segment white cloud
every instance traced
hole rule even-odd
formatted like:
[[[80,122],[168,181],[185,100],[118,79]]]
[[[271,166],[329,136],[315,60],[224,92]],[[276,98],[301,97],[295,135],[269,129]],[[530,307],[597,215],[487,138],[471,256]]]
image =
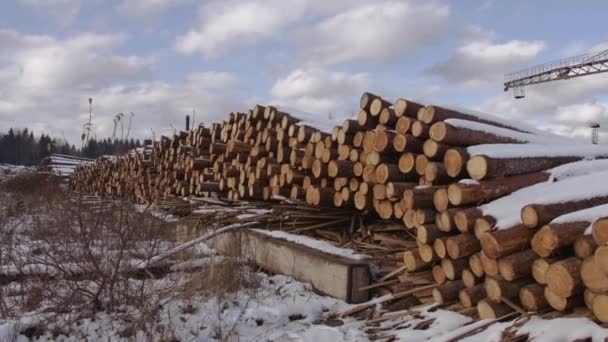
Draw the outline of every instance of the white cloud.
[[[356,101],[369,82],[369,76],[363,73],[353,74],[317,69],[297,69],[285,77],[276,81],[270,92],[273,98],[272,102],[322,116],[331,113],[336,117],[345,117],[354,114],[349,112],[356,108]]]
[[[597,122],[608,128],[608,117],[606,97],[608,86],[608,75],[604,74],[583,77],[529,86],[525,88],[525,99],[514,99],[512,93],[508,92],[482,102],[479,108],[485,111],[504,115],[507,117],[519,120],[524,120],[541,127],[564,135],[576,137],[590,137],[591,131],[587,126],[593,122]]]
[[[271,40],[295,43],[309,65],[323,65],[362,60],[369,61],[384,61],[396,57],[405,50],[433,44],[439,39],[449,16],[449,7],[437,1],[430,1],[425,3],[409,0],[373,2],[358,0],[295,0],[291,1],[275,0],[256,1],[248,0],[229,0],[225,1],[212,1],[201,5],[199,16],[194,28],[176,40],[176,51],[185,54],[201,53],[205,58],[216,58],[233,49],[253,45],[261,41]]]
[[[197,27],[177,39],[176,48],[178,52],[186,54],[200,53],[209,58],[217,57],[235,47],[242,45],[250,46],[254,44],[260,39],[268,39],[277,35],[286,26],[302,16],[306,4],[304,0],[285,1],[281,0],[270,0],[261,2],[251,1],[232,1],[212,2],[201,6],[199,22]]]
[[[132,16],[151,16],[156,15],[171,7],[172,7],[193,1],[191,0],[123,0],[117,7],[118,10]]]
[[[496,44],[489,41],[473,41],[462,46],[445,62],[436,64],[429,69],[429,72],[440,76],[450,81],[462,83],[469,86],[481,86],[494,85],[502,80],[504,74],[514,71],[525,66],[527,62],[533,58],[545,48],[545,43],[541,41],[528,41],[512,40],[505,43]]]
[[[56,21],[65,26],[71,24],[78,15],[82,6],[81,0],[18,0],[19,3],[23,5],[34,9],[44,14],[52,17]]]
[[[0,50],[5,57],[0,66],[0,75],[7,77],[12,77],[11,87],[16,91],[37,94],[67,89],[81,88],[85,89],[102,85],[107,85],[114,81],[128,79],[140,75],[151,62],[151,58],[132,56],[122,56],[111,54],[112,48],[125,41],[125,36],[113,34],[97,34],[85,33],[63,40],[59,40],[46,36],[35,36],[25,35],[12,31],[0,31],[0,41],[4,41],[8,44],[0,46]]]
[[[304,54],[308,63],[315,65],[323,65],[354,61],[387,62],[400,55],[405,51],[434,44],[439,40],[449,15],[449,7],[433,1],[423,3],[411,1],[405,1],[393,2],[374,2],[374,3],[357,7],[341,12],[323,20],[313,29],[304,31],[301,36],[306,45]]]
[[[73,143],[77,144],[82,126],[88,118],[88,97],[94,98],[94,133],[101,138],[109,137],[113,128],[112,118],[119,112],[134,112],[136,116],[132,135],[141,137],[150,134],[149,128],[170,128],[170,124],[181,127],[183,116],[195,109],[198,113],[198,123],[203,118],[209,121],[223,118],[228,110],[247,109],[239,99],[246,96],[237,93],[242,85],[232,74],[223,72],[208,72],[192,73],[177,81],[143,81],[155,59],[131,55],[119,55],[114,51],[128,39],[124,35],[83,33],[64,39],[47,36],[34,36],[12,31],[0,31],[0,114],[0,131],[4,131],[10,127],[27,127],[35,129],[37,133],[44,131],[60,137],[64,134]]]

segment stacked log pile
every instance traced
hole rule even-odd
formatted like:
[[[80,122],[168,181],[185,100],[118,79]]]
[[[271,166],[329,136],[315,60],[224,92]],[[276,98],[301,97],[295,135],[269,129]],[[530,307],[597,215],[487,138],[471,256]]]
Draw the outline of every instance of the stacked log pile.
[[[344,213],[360,212],[365,222],[328,214],[334,225],[355,228],[370,241],[357,243],[374,252],[374,244],[383,243],[397,248],[389,253],[399,258],[402,266],[390,268],[374,288],[396,292],[397,284],[413,279],[422,286],[420,300],[431,298],[441,304],[459,303],[463,308],[475,308],[481,318],[498,318],[513,312],[553,310],[564,311],[587,304],[599,320],[607,321],[608,283],[608,229],[608,211],[601,208],[608,203],[608,185],[598,184],[608,171],[608,149],[578,144],[511,122],[472,112],[422,104],[403,99],[392,102],[367,92],[361,97],[359,114],[328,131],[320,129],[272,106],[257,106],[245,113],[231,113],[226,121],[150,142],[145,148],[112,160],[104,159],[79,169],[72,177],[71,187],[78,192],[128,197],[134,201],[146,203],[169,196],[217,197],[234,201],[284,199],[319,207],[344,209]],[[326,231],[324,238],[342,241]],[[427,282],[430,278],[435,284],[431,289]],[[385,223],[374,227],[373,221]]]

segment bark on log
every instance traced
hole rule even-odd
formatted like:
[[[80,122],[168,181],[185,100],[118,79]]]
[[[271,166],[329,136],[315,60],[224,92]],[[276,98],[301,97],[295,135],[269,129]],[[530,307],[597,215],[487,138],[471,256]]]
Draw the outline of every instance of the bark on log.
[[[583,282],[581,276],[581,261],[574,257],[573,257],[558,261],[550,265],[547,271],[546,276],[547,287],[556,295],[564,298],[568,298],[583,292],[584,288]]]
[[[576,161],[582,159],[579,157],[540,157],[518,158],[494,158],[483,155],[474,155],[466,162],[466,168],[468,173],[473,179],[478,180],[518,175],[543,171],[557,166]]]
[[[492,258],[499,258],[509,254],[529,248],[529,243],[533,236],[534,232],[522,225],[518,225],[511,228],[491,231],[481,234],[480,240],[482,249],[486,255]]]
[[[463,127],[457,127],[445,122],[436,122],[431,127],[429,133],[430,137],[434,140],[441,143],[459,146],[469,146],[483,144],[497,144],[520,143],[524,143],[526,142],[507,136],[501,136],[487,132],[479,131]]]
[[[479,251],[481,248],[479,241],[475,236],[469,233],[463,233],[458,235],[448,238],[446,243],[447,253],[452,259],[456,259],[460,258],[467,257]]]
[[[503,257],[498,260],[498,267],[500,275],[507,281],[513,281],[524,277],[528,277],[531,275],[533,262],[537,259],[537,255],[530,249],[523,251],[514,253],[510,255]]]
[[[534,204],[526,205],[521,211],[521,218],[523,223],[530,228],[534,228],[548,223],[556,217],[569,213],[585,209],[601,205],[608,203],[608,195],[604,196],[598,196],[585,199],[566,201],[561,201],[558,203]]]
[[[443,304],[458,300],[459,293],[463,283],[459,280],[454,281],[449,281],[433,289],[432,293],[434,301],[439,304]]]
[[[549,307],[549,304],[546,299],[544,293],[544,288],[546,287],[540,284],[534,283],[523,286],[520,290],[519,295],[520,302],[523,308],[524,308],[528,311],[537,312],[545,309]]]
[[[465,184],[461,183],[457,183],[453,184],[448,187],[448,195],[450,203],[455,206],[467,205],[468,204],[478,205],[491,201],[509,194],[520,189],[549,180],[550,174],[546,172],[535,173],[504,178],[490,181],[482,181],[476,184],[469,183]]]
[[[460,303],[466,308],[474,307],[478,302],[486,297],[485,288],[483,284],[479,284],[472,287],[465,288],[460,290],[459,295]]]
[[[531,246],[535,253],[542,257],[548,257],[558,250],[566,246],[572,245],[585,231],[590,226],[590,222],[584,221],[576,221],[578,222],[553,223],[543,226],[533,237],[531,241]]]

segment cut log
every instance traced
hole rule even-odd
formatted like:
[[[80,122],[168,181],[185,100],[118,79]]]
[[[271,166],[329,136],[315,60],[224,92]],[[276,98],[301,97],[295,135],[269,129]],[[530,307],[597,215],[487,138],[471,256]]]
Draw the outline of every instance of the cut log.
[[[398,163],[399,167],[399,169],[402,173],[407,174],[411,173],[415,171],[415,165],[416,155],[412,153],[405,153],[400,156]]]
[[[499,273],[506,281],[513,281],[525,277],[530,277],[533,263],[537,258],[536,254],[531,250],[524,250],[526,251],[517,252],[513,254],[500,258],[498,262]]]
[[[435,208],[438,212],[442,212],[446,210],[447,210],[450,205],[450,203],[448,199],[448,193],[447,189],[443,188],[439,188],[434,194],[433,199],[433,203]]]
[[[395,198],[395,199],[403,197],[403,193],[407,190],[412,189],[417,186],[417,184],[412,182],[388,182],[386,185],[386,194],[387,198],[391,199]]]
[[[440,259],[435,252],[434,248],[430,245],[426,244],[422,244],[418,245],[418,250],[420,257],[423,261],[427,263],[431,263]],[[438,240],[435,241],[439,241],[439,238]]]
[[[575,256],[580,259],[584,259],[594,254],[595,251],[598,246],[594,239],[592,235],[583,235],[576,239],[573,246],[574,250]]]
[[[430,263],[423,261],[418,252],[418,250],[410,250],[403,253],[403,261],[406,268],[409,272],[414,272],[422,270],[429,267]]]
[[[601,293],[608,292],[608,275],[602,271],[599,265],[596,260],[594,255],[584,259],[580,267],[581,277],[585,287],[592,291],[596,293]]]
[[[416,225],[416,237],[418,242],[422,244],[432,244],[437,238],[445,236],[446,234],[437,228],[437,226],[433,224],[428,224],[424,225]]]
[[[451,148],[445,152],[444,159],[444,164],[447,174],[451,177],[455,178],[460,177],[464,177],[468,174],[467,171],[467,162],[470,157],[468,153],[465,149],[459,148]]]
[[[395,125],[395,131],[400,134],[404,135],[410,131],[412,124],[414,121],[414,119],[408,117],[402,116],[403,117],[399,117]]]
[[[393,142],[392,147],[394,151],[399,152],[407,152],[422,153],[422,142],[413,136],[406,134],[396,134],[391,142]]]
[[[597,219],[593,224],[592,229],[592,233],[595,240],[598,245],[603,245],[608,244],[608,218]]]
[[[440,188],[431,186],[429,187],[419,187],[405,191],[403,195],[404,203],[406,209],[419,208],[433,208],[433,199],[435,191]]]
[[[545,286],[540,284],[534,283],[523,286],[520,290],[519,295],[520,302],[523,308],[524,308],[528,311],[537,312],[545,309],[549,307],[549,304],[546,299],[544,294]]]
[[[429,124],[440,121],[444,121],[448,119],[458,119],[472,121],[517,131],[525,133],[530,133],[526,130],[517,128],[513,125],[506,125],[495,121],[490,118],[482,117],[481,116],[469,113],[465,113],[455,110],[437,106],[426,106],[422,112],[417,115],[418,120],[422,121],[425,123]]]
[[[406,182],[417,181],[418,177],[412,174],[405,174],[401,173],[398,165],[392,164],[382,163],[376,167],[375,172],[375,178],[376,182],[383,184],[389,182]]]
[[[581,261],[574,257],[573,257],[558,261],[550,265],[547,271],[546,276],[547,287],[556,295],[564,298],[568,298],[583,292],[584,288],[583,282],[581,276]]]
[[[483,271],[486,275],[491,276],[495,276],[499,274],[498,264],[498,260],[488,257],[482,250],[479,254],[480,259]]]
[[[480,240],[482,249],[486,255],[492,258],[499,258],[527,248],[534,234],[535,233],[521,224],[510,228],[491,231],[481,234]]]
[[[441,238],[436,238],[433,243],[433,249],[438,257],[441,258],[445,258],[447,257],[447,253],[446,242],[448,238],[449,237],[439,237]]]
[[[454,260],[447,258],[441,259],[441,266],[444,272],[447,279],[452,280],[460,279],[463,270],[468,269],[468,259],[464,258],[456,260]]]
[[[440,230],[447,232],[453,232],[457,231],[455,222],[454,222],[456,214],[462,210],[456,208],[452,208],[447,210],[443,211],[436,215],[436,222]]]
[[[474,307],[478,302],[486,297],[485,288],[483,284],[479,284],[472,287],[464,288],[459,291],[459,295],[460,303],[466,308]]]
[[[461,211],[457,211],[454,216],[454,222],[459,231],[463,232],[470,232],[474,230],[476,220],[482,217],[483,215],[482,211],[477,208],[469,208]]]
[[[419,154],[416,158],[416,163],[415,167],[416,171],[420,176],[424,176],[426,169],[427,164],[428,166],[428,159],[425,155],[421,154]]]
[[[444,284],[447,280],[446,276],[441,266],[440,265],[436,265],[432,267],[432,276],[435,283],[440,284]]]
[[[464,233],[448,238],[446,242],[446,246],[448,255],[453,259],[457,259],[470,256],[472,254],[478,252],[481,248],[479,241],[473,234],[467,233]]]
[[[484,299],[479,301],[477,305],[478,313],[480,319],[496,319],[504,316],[514,311],[511,307],[505,304],[492,301],[490,300]]]
[[[522,208],[521,215],[522,222],[529,228],[534,228],[548,223],[555,218],[559,216],[608,203],[608,195],[604,196],[598,196],[586,199],[567,201],[560,201],[559,203],[539,204],[530,204]]]
[[[596,318],[600,321],[604,323],[608,323],[608,294],[599,294],[594,296],[592,304],[592,310]]]
[[[431,139],[427,139],[423,144],[423,153],[431,160],[443,160],[446,153],[451,147],[450,145],[441,144]]]
[[[480,256],[481,252],[473,254],[469,257],[469,264],[471,272],[477,277],[482,277],[484,274],[484,272]]]
[[[518,158],[494,158],[483,155],[474,155],[466,162],[466,168],[468,173],[473,179],[478,180],[518,175],[543,171],[557,166],[576,161],[582,159],[579,157],[540,157]]]
[[[484,144],[495,144],[518,143],[522,143],[526,142],[514,138],[507,135],[501,136],[479,130],[476,130],[464,127],[457,127],[446,122],[435,122],[430,129],[429,134],[432,139],[438,142],[451,145],[462,146],[468,146]],[[505,133],[510,131],[504,130]],[[516,133],[522,133],[518,132],[513,132]]]
[[[396,115],[399,117],[405,116],[411,118],[416,118],[419,110],[424,107],[420,104],[412,101],[400,98],[395,101],[395,102],[393,107]]]
[[[461,276],[464,286],[468,288],[472,287],[482,282],[483,278],[481,277],[476,276],[470,269],[466,269],[462,272]]]
[[[600,246],[594,251],[595,261],[599,267],[599,268],[604,274],[608,275],[608,245],[603,245],[605,246]]]
[[[380,97],[376,97],[372,102],[370,106],[369,111],[372,116],[379,116],[379,115],[384,108],[387,108],[392,106],[393,105],[389,101],[385,100]]]
[[[482,181],[478,183],[457,183],[453,184],[448,187],[448,195],[450,203],[456,206],[471,204],[477,205],[488,202],[509,194],[522,188],[549,180],[550,174],[546,172],[539,172],[530,174],[515,176],[489,181]]]
[[[578,295],[569,297],[565,297],[561,296],[553,291],[552,289],[547,286],[544,291],[545,298],[549,304],[552,308],[558,311],[565,311],[584,304],[584,299],[582,295]]]
[[[557,259],[548,259],[538,258],[533,262],[531,272],[534,279],[537,283],[545,285],[546,283],[546,274],[548,269],[551,264],[557,261]]]
[[[519,279],[515,281],[511,282],[506,280],[499,276],[492,277],[486,277],[484,284],[486,293],[488,298],[493,301],[500,302],[504,298],[510,299],[519,297],[519,289],[523,286],[532,283],[532,280],[527,278],[523,279]]]
[[[577,222],[557,223],[553,223],[543,226],[533,237],[531,241],[531,246],[535,253],[542,257],[548,257],[561,248],[567,246],[572,245],[585,231],[590,226],[590,222],[582,221]]]
[[[435,184],[444,184],[450,182],[450,177],[448,176],[443,163],[435,162],[428,162],[424,174],[427,179]]]
[[[434,301],[439,304],[443,304],[451,302],[458,300],[460,290],[462,286],[462,282],[459,280],[455,281],[449,281],[433,289],[432,293]]]
[[[487,232],[489,232],[494,229],[497,221],[496,218],[490,215],[485,215],[481,217],[480,217],[475,220],[474,228],[474,232],[475,236],[479,239]]]
[[[428,138],[429,136],[430,126],[418,120],[413,123],[411,128],[411,132],[414,137],[422,139],[423,138]]]

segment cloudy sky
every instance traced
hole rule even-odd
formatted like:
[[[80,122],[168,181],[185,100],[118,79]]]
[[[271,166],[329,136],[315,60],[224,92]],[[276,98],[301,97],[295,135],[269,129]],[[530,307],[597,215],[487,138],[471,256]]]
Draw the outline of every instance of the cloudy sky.
[[[590,135],[589,122],[600,122],[608,129],[608,74],[599,75],[529,87],[524,100],[514,100],[512,94],[503,92],[503,75],[531,65],[608,48],[608,39],[605,35],[605,15],[608,5],[605,1],[586,1],[584,7],[565,0],[540,1],[353,0],[12,0],[0,2],[0,132],[12,127],[28,127],[66,138],[77,145],[83,125],[88,119],[88,97],[93,98],[93,130],[97,137],[110,137],[116,113],[134,113],[132,135],[142,138],[183,127],[185,115],[195,111],[195,122],[209,122],[223,118],[230,111],[244,111],[256,103],[284,105],[320,116],[347,117],[356,113],[359,95],[364,91],[372,91],[390,99],[403,97],[435,104],[457,105],[529,122],[558,133],[585,138]]]

